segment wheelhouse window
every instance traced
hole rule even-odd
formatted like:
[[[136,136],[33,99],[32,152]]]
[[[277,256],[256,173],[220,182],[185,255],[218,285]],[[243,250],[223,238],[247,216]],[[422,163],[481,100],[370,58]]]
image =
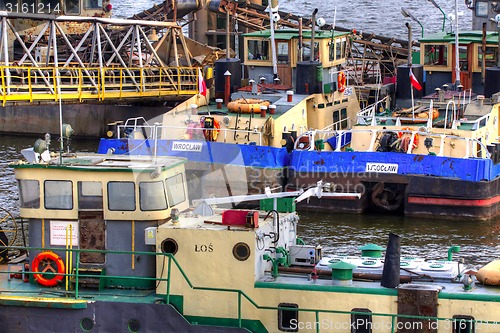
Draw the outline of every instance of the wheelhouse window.
[[[102,0],[84,0],[85,8],[88,9],[97,9],[102,8],[103,4],[102,5]]]
[[[317,42],[314,43],[314,59],[311,59],[311,44],[310,40],[303,42],[303,59],[306,60],[319,60],[319,43]]]
[[[18,183],[20,198],[20,208],[40,208],[40,186],[39,181],[35,180],[19,180]]]
[[[109,210],[114,211],[135,211],[136,207],[135,192],[135,186],[133,182],[108,182],[108,206]]]
[[[285,332],[298,332],[298,305],[289,303],[281,303],[277,306],[284,309],[278,309],[278,330]],[[290,310],[285,309],[289,308]]]
[[[277,45],[277,59],[278,63],[289,63],[290,59],[289,58],[289,43],[287,42],[278,42]]]
[[[441,66],[445,67],[448,66],[448,49],[447,45],[443,45],[425,44],[424,49],[424,65],[437,66]]]
[[[178,174],[174,176],[166,179],[165,183],[167,190],[168,201],[171,206],[174,206],[185,201],[186,200],[184,180],[182,174]]]
[[[72,183],[71,181],[53,180],[48,180],[44,182],[44,200],[46,209],[69,210],[73,209],[73,198]]]
[[[359,308],[355,308],[350,311],[359,313],[357,314],[351,314],[351,333],[372,333],[372,318],[371,311],[368,309]],[[365,312],[367,314],[358,314]]]
[[[248,60],[269,60],[270,46],[269,41],[265,40],[248,40],[247,43],[248,52],[247,57],[248,55]]]
[[[143,182],[139,183],[139,187],[140,209],[146,211],[163,210],[168,207],[165,192],[164,183],[161,181],[157,182]]]
[[[64,10],[66,14],[79,14],[80,12],[80,0],[64,0]]]
[[[87,181],[78,182],[78,199],[79,209],[102,210],[103,206],[103,197],[102,184],[101,182]]]
[[[484,57],[486,64],[485,68],[491,67],[495,67],[496,65],[496,61],[497,57],[498,49],[497,47],[486,47],[486,51],[484,55],[483,54],[483,50],[482,46],[478,46],[478,58],[477,67],[482,68],[483,61],[483,57]]]
[[[338,60],[346,57],[347,40],[344,36],[344,38],[338,39],[336,41],[336,60]]]
[[[62,14],[62,9],[59,0],[38,0],[37,2],[37,6],[38,10],[37,13],[41,13],[41,12],[45,13],[58,14]]]

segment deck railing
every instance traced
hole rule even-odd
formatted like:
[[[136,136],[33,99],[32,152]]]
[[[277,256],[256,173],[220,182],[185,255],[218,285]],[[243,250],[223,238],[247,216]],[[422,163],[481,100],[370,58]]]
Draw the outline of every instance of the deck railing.
[[[0,98],[4,105],[9,102],[61,101],[75,101],[94,100],[103,101],[107,99],[159,98],[167,96],[180,95],[195,95],[198,91],[198,79],[197,68],[189,67],[135,67],[131,68],[111,67],[91,67],[87,68],[75,67],[58,68],[54,67],[0,66],[0,78],[2,85],[0,92]]]
[[[277,311],[281,310],[294,311],[301,313],[315,313],[315,332],[320,333],[323,320],[320,315],[331,314],[336,314],[347,317],[346,323],[349,324],[353,315],[369,316],[373,318],[382,318],[377,322],[372,321],[371,326],[386,324],[388,329],[380,331],[396,333],[400,323],[408,324],[408,320],[413,320],[412,324],[419,325],[425,325],[431,322],[437,323],[434,327],[440,326],[440,322],[445,326],[466,322],[476,326],[476,332],[483,331],[477,329],[477,325],[498,327],[500,331],[500,321],[488,321],[471,319],[408,315],[384,313],[334,310],[311,308],[297,308],[261,305],[245,292],[239,289],[194,286],[187,274],[173,255],[168,253],[129,251],[91,250],[84,250],[76,248],[68,248],[10,247],[10,249],[67,252],[70,257],[75,256],[76,269],[69,267],[73,273],[58,274],[74,282],[74,291],[67,290],[61,294],[61,298],[67,299],[72,295],[74,299],[86,299],[80,295],[79,280],[86,277],[95,278],[95,275],[83,274],[79,272],[81,253],[95,253],[118,254],[135,256],[140,255],[150,255],[155,256],[157,260],[167,261],[166,266],[165,277],[144,277],[120,275],[115,276],[105,275],[103,278],[127,280],[144,280],[155,281],[156,285],[161,282],[166,282],[166,293],[158,296],[163,296],[167,304],[171,304],[172,291],[172,273],[176,270],[181,274],[182,278],[192,290],[209,291],[234,294],[237,299],[236,319],[233,326],[230,321],[226,321],[227,326],[245,328],[243,322],[246,318],[242,316],[244,300],[254,309],[266,311]],[[10,274],[13,272],[2,270],[0,274]],[[24,274],[30,275],[36,273],[32,271],[25,271]],[[33,295],[38,298],[39,290],[35,290]],[[390,318],[390,326],[383,319],[383,318]],[[2,293],[8,293],[8,290],[2,290]],[[51,294],[58,295],[52,289]],[[488,332],[496,331],[489,328]],[[7,248],[0,246],[0,250]],[[25,289],[22,296],[26,296]],[[404,322],[397,321],[404,318]],[[15,294],[15,288],[12,293]],[[247,318],[254,320],[256,318]]]

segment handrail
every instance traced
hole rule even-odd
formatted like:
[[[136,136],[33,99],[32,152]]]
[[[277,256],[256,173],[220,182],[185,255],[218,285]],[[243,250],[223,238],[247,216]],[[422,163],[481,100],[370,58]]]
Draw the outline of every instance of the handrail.
[[[74,101],[95,100],[103,101],[107,99],[122,98],[138,98],[142,97],[159,98],[163,96],[180,95],[195,95],[198,91],[198,80],[197,67],[132,67],[128,68],[108,67],[92,67],[88,68],[76,67],[43,67],[21,66],[0,66],[0,79],[2,83],[2,92],[0,96],[4,106],[8,102],[21,102],[70,100]],[[61,89],[56,89],[56,77],[60,77]]]
[[[158,133],[164,130],[186,130],[189,128],[182,126],[152,125],[149,125],[145,120],[145,125],[137,125],[137,120],[142,117],[132,118],[129,124],[128,121],[124,124],[117,126],[117,138],[123,138],[122,135],[125,132],[124,129],[131,128],[132,132],[145,130],[149,130],[149,135],[146,139],[153,139],[158,137]],[[199,137],[203,137],[203,131],[217,131],[221,132],[223,139],[222,141],[217,140],[214,142],[227,142],[228,133],[243,133],[248,136],[249,139],[251,135],[258,135],[258,144],[262,146],[262,141],[263,133],[259,131],[238,129],[226,128],[219,129],[213,128],[192,127],[188,130],[195,132],[199,132]],[[169,140],[168,138],[163,140]]]
[[[444,140],[446,139],[461,140],[466,141],[467,145],[466,154],[463,158],[465,159],[470,158],[484,158],[489,159],[491,158],[491,154],[484,143],[478,139],[458,136],[452,134],[436,133],[418,130],[398,129],[361,129],[339,130],[315,130],[306,132],[297,138],[297,143],[301,136],[309,136],[311,142],[316,141],[315,136],[320,134],[324,137],[329,136],[338,136],[337,147],[333,147],[333,150],[338,152],[341,148],[342,136],[348,133],[353,133],[372,132],[372,138],[376,138],[379,133],[395,132],[402,133],[407,133],[411,135],[409,147],[412,147],[416,135],[440,139],[441,141],[441,149],[437,156],[444,156]],[[475,156],[471,154],[471,148],[472,144],[477,144],[482,148],[477,151],[477,155]],[[367,150],[369,152],[374,150],[374,139]],[[484,116],[475,121],[470,121],[473,123],[487,117]],[[484,152],[484,157],[479,156],[481,152]],[[411,153],[412,149],[408,149],[407,153]]]
[[[121,276],[123,275],[115,276],[106,275],[107,278],[113,278],[141,280],[152,280],[166,283],[166,294],[163,295],[167,304],[170,304],[171,289],[172,277],[172,261],[174,266],[179,272],[183,279],[192,290],[200,290],[227,293],[236,293],[238,305],[237,310],[237,327],[243,328],[243,321],[242,312],[243,298],[257,310],[267,310],[274,311],[283,310],[301,312],[315,313],[316,318],[316,322],[320,322],[319,314],[361,315],[369,315],[373,317],[386,317],[391,318],[391,333],[395,333],[397,327],[396,322],[398,318],[422,320],[454,322],[460,322],[465,319],[459,318],[452,318],[411,315],[370,312],[347,311],[311,308],[294,308],[274,306],[269,306],[261,305],[245,292],[240,289],[211,287],[203,287],[194,285],[173,254],[165,253],[137,251],[92,250],[75,248],[71,249],[62,248],[28,247],[14,246],[9,249],[49,251],[69,251],[71,257],[73,252],[76,254],[76,268],[75,273],[69,273],[59,274],[69,278],[73,277],[75,280],[75,292],[63,291],[64,299],[69,295],[73,294],[75,299],[80,299],[78,281],[82,277],[95,277],[95,275],[88,275],[79,273],[79,258],[81,253],[104,253],[134,255],[153,255],[157,258],[160,257],[168,260],[167,265],[167,278],[155,277]],[[471,319],[466,321],[483,325],[500,325],[499,321],[490,321]],[[316,324],[316,332],[320,333],[320,326]],[[0,274],[9,274],[9,271],[0,271]],[[33,274],[34,272],[28,271],[24,274]],[[0,249],[8,248],[0,245]]]

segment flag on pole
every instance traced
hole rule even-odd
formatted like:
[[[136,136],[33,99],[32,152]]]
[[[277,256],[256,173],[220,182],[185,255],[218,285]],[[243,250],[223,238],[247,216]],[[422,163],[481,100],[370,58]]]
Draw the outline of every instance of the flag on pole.
[[[201,69],[199,69],[199,75],[198,80],[199,80],[198,84],[199,94],[200,94],[206,97],[207,93],[207,89],[206,84],[203,77]]]
[[[411,85],[416,89],[420,91],[421,89],[422,91],[422,87],[413,73],[411,67],[409,73],[410,81]]]

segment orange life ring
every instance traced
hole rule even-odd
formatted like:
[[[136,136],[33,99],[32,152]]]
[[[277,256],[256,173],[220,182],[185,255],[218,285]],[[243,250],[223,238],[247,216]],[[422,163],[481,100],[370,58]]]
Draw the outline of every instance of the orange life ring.
[[[419,137],[418,133],[415,133],[413,142],[412,149],[415,149],[418,145],[419,141]],[[409,131],[413,132],[415,130],[409,127],[406,127],[401,129],[404,131]],[[398,132],[398,138],[400,138],[401,139],[404,135],[406,133],[401,132]],[[407,149],[404,150],[407,151]],[[409,145],[409,140],[408,143]]]
[[[256,99],[236,99],[236,100],[229,102],[227,106],[227,109],[232,112],[253,113],[260,113],[261,111],[260,106],[269,106],[270,102],[266,100]]]
[[[44,286],[51,287],[56,286],[59,282],[63,280],[65,271],[65,267],[62,259],[55,253],[51,251],[40,252],[34,259],[31,268],[34,273],[33,277],[39,284]],[[47,272],[50,270],[54,275],[54,276],[50,278],[45,278],[43,275],[51,272]],[[42,262],[45,266],[40,272],[40,267],[39,267]],[[55,263],[57,267],[57,272],[52,265]]]
[[[342,71],[341,70],[338,74],[337,80],[338,82],[338,88],[337,90],[342,93],[343,92],[345,91],[346,87],[346,76],[344,72]]]

